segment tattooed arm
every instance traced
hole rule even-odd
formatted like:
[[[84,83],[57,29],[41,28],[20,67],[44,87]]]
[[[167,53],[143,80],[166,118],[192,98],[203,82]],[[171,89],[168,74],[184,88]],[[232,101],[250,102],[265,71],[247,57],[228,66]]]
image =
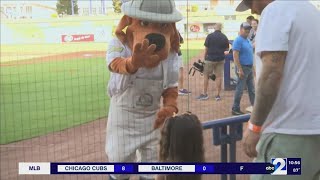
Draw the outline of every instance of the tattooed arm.
[[[260,75],[256,89],[256,94],[254,108],[251,117],[250,122],[255,125],[262,126],[271,110],[274,103],[278,94],[283,74],[286,55],[288,53],[283,51],[284,52],[263,52],[261,55],[262,62],[263,64],[262,71]],[[248,129],[244,133],[243,143],[243,147],[246,154],[250,157],[256,157],[257,155],[256,146],[260,138],[260,133],[254,132]]]
[[[256,89],[256,94],[254,107],[253,112],[251,116],[250,122],[258,126],[262,126],[271,110],[274,103],[278,94],[283,74],[286,55],[288,53],[284,51],[279,51],[277,52],[262,52],[261,57],[263,65],[259,80]]]

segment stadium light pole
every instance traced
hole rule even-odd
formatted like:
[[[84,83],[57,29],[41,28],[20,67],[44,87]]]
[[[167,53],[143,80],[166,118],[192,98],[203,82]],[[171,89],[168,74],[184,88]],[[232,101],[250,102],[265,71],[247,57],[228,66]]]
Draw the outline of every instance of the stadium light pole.
[[[74,0],[71,0],[71,5],[72,11],[72,15],[74,15]]]
[[[89,12],[91,16],[92,14],[92,0],[89,0]]]
[[[105,14],[105,0],[101,0],[102,15],[103,14]]]

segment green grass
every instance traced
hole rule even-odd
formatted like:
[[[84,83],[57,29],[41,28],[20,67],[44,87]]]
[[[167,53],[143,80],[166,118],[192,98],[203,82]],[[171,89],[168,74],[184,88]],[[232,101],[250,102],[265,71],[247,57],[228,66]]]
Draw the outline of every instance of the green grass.
[[[4,144],[34,137],[76,126],[88,122],[107,116],[109,105],[109,99],[106,92],[106,85],[109,78],[109,73],[106,68],[104,58],[87,58],[62,61],[56,61],[26,65],[12,66],[4,66],[0,67],[0,144]],[[186,43],[182,48],[182,52],[185,64],[189,61],[201,51],[203,41],[192,41],[187,47]],[[26,47],[25,52],[30,52],[47,50],[48,46],[37,46],[37,48]],[[80,48],[86,46],[93,48],[88,45],[82,45],[78,44]],[[13,46],[11,50],[15,51]],[[194,49],[185,49],[188,47]],[[53,45],[51,48],[57,47]]]
[[[5,62],[23,60],[46,56],[51,55],[68,53],[86,51],[105,51],[107,48],[107,43],[97,43],[93,42],[89,43],[90,42],[86,43],[77,43],[55,44],[29,44],[7,45],[1,45],[1,58],[0,62],[4,63]]]
[[[184,44],[181,45],[181,49],[186,50],[203,50],[204,48],[204,41],[206,40],[202,39],[199,39],[201,40],[185,40]]]
[[[106,94],[106,85],[109,74],[106,70],[104,58],[93,58],[91,59],[81,59],[66,61],[62,61],[7,67],[1,67],[0,76],[1,74],[0,89],[1,93],[0,108],[1,115],[0,116],[0,144],[4,144],[45,134],[52,132],[61,130],[98,119],[106,116],[109,104],[109,100]]]
[[[199,55],[199,54],[201,50],[197,49],[193,49],[195,50],[188,50],[190,51],[184,50],[182,50],[182,55],[184,63],[185,64],[187,64],[190,60],[191,62],[192,58],[198,55]]]
[[[204,40],[187,40],[181,47],[184,64],[186,64],[194,57],[198,55],[199,55],[200,52],[204,50]]]
[[[105,51],[107,48],[107,43],[85,42],[87,43],[73,43],[59,44],[61,43],[53,44],[43,44],[45,43],[37,44],[23,44],[5,45],[1,45],[1,52],[7,53],[6,52],[12,53],[13,52],[24,54],[22,53],[32,53],[36,54],[40,53],[45,54],[57,54],[73,52],[86,51]]]
[[[90,42],[86,43],[77,43],[55,44],[25,44],[5,45],[1,45],[1,58],[0,62],[4,63],[6,62],[22,60],[30,59],[40,57],[51,55],[68,53],[86,51],[105,51],[107,48],[107,43],[101,43]],[[183,55],[185,62],[186,62],[189,55],[189,59],[199,52],[199,50],[203,50],[204,46],[203,47],[204,40],[188,40],[182,45],[181,49],[185,51]],[[189,51],[186,50],[189,49]]]

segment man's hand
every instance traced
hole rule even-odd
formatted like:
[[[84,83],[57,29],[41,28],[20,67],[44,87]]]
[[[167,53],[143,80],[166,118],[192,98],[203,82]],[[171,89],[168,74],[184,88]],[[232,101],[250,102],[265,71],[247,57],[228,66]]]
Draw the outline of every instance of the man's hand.
[[[257,157],[257,155],[256,146],[260,138],[260,133],[256,133],[252,131],[247,128],[244,134],[243,142],[242,140],[244,150],[246,154],[250,157]]]
[[[176,108],[175,108],[171,106],[167,106],[169,107],[165,107],[161,108],[157,115],[157,118],[154,124],[154,129],[157,129],[161,127],[167,118],[168,118],[172,117],[175,112],[176,112]]]
[[[244,73],[242,69],[243,68],[239,68],[238,71],[238,75],[240,79],[243,79],[244,77]]]
[[[137,69],[142,67],[151,68],[156,67],[160,62],[159,56],[154,54],[155,48],[156,50],[156,45],[154,44],[149,45],[149,40],[145,39],[142,43],[137,43],[134,48],[131,62],[133,66]]]
[[[233,54],[234,62],[237,68],[238,68],[237,73],[240,79],[243,79],[244,77],[244,73],[241,65],[240,62],[239,58],[240,54],[239,54],[240,52],[236,50],[233,50]]]

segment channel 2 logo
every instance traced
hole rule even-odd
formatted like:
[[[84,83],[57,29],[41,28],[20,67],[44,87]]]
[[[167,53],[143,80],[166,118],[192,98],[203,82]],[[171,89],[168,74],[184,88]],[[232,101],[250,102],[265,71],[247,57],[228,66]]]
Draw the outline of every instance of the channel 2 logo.
[[[287,175],[287,158],[272,158],[271,160],[271,164],[273,164],[275,169],[273,173],[271,174],[274,175]]]

